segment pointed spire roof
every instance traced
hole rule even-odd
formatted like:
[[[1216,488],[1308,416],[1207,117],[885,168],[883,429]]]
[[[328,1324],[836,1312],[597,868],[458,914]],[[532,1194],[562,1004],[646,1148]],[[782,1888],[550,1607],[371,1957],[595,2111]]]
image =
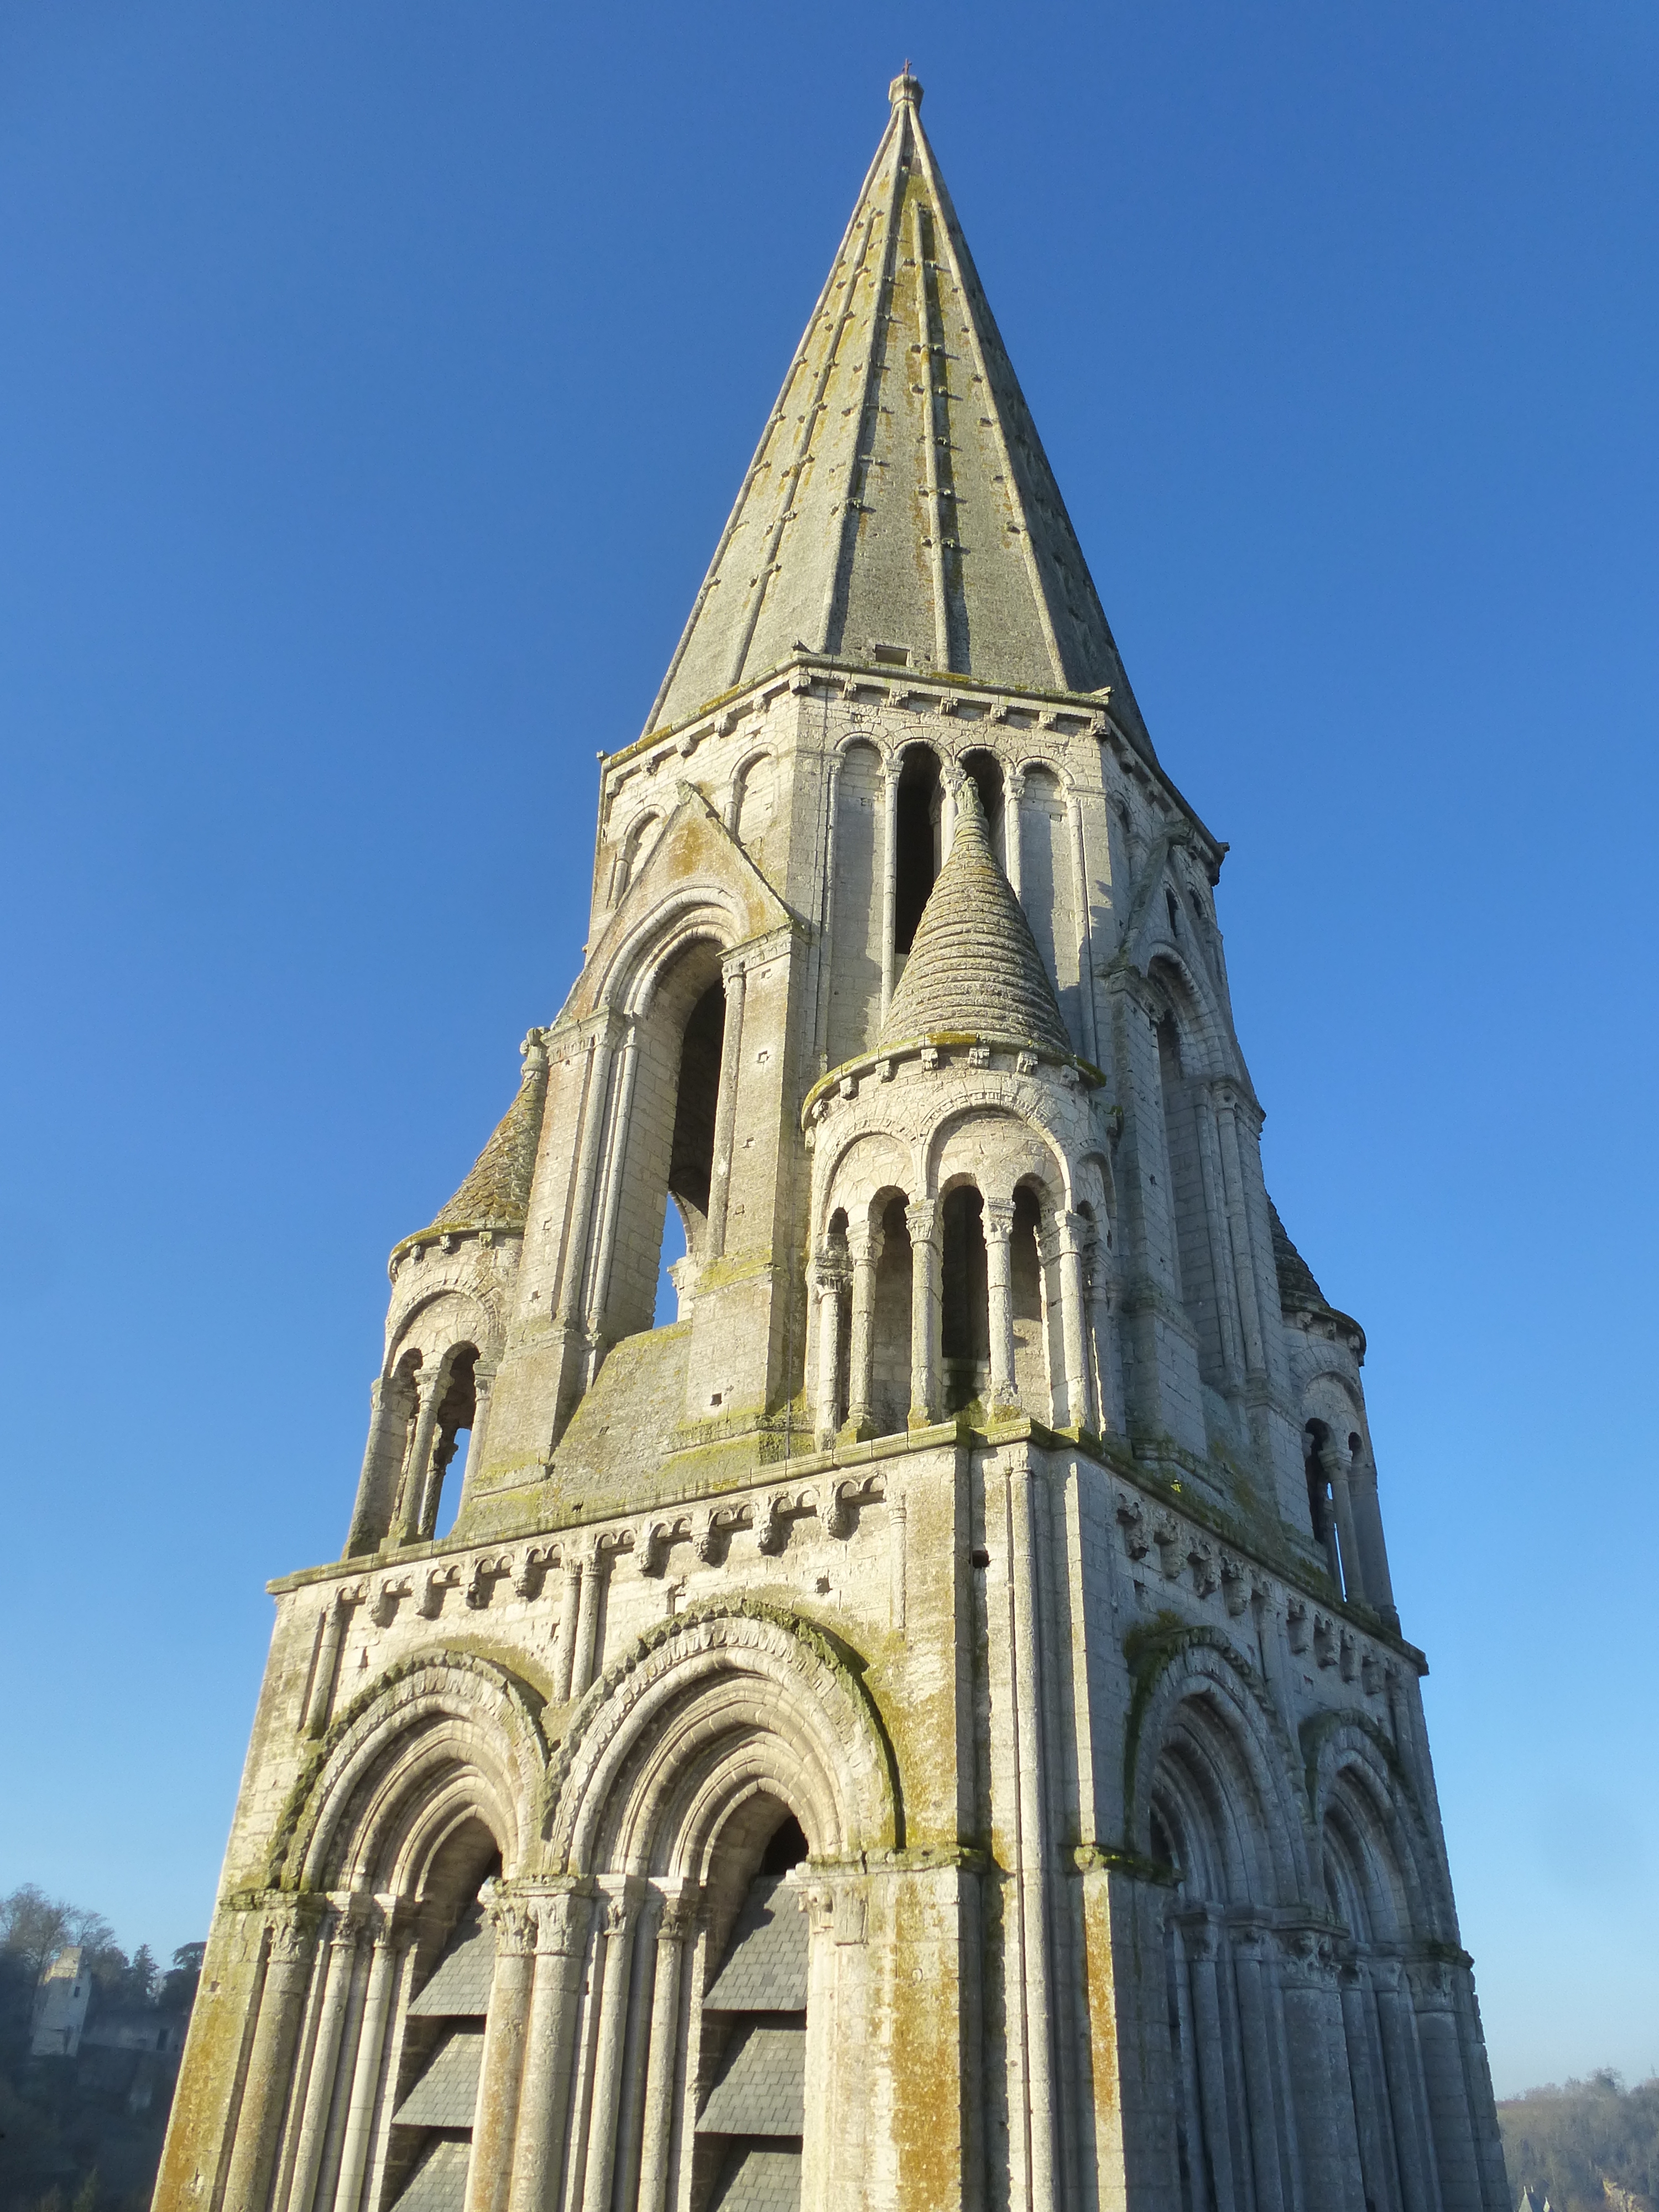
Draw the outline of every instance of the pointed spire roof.
[[[823,293],[800,343],[647,725],[649,730],[682,721],[724,693],[784,662],[799,647],[856,662],[959,673],[996,684],[1088,694],[1109,686],[1114,714],[1139,743],[1150,746],[1090,574],[920,120],[921,87],[907,70],[890,87],[891,116]]]
[[[519,1093],[458,1190],[424,1231],[402,1241],[398,1252],[423,1237],[487,1229],[514,1233],[524,1230],[545,1102],[549,1065],[544,1030],[532,1029],[520,1048],[524,1062]]]
[[[919,1036],[964,1034],[1009,1039],[1069,1058],[1073,1051],[1027,919],[990,847],[975,785],[965,778],[958,792],[956,828],[951,852],[924,908],[902,975],[894,994],[879,1038],[883,1048]]]

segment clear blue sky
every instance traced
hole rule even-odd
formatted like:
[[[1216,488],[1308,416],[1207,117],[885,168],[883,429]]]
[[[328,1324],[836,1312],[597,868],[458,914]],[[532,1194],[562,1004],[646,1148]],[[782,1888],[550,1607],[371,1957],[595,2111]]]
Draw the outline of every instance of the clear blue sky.
[[[204,1931],[269,1629],[264,1577],[338,1551],[356,1475],[392,1245],[448,1195],[513,1091],[520,1036],[561,1005],[585,938],[597,750],[635,736],[885,118],[885,84],[908,52],[927,88],[927,120],[1166,765],[1231,852],[1220,891],[1241,1033],[1264,1102],[1269,1183],[1328,1294],[1369,1329],[1370,1402],[1405,1624],[1433,1659],[1426,1690],[1449,1835],[1500,2091],[1600,2064],[1658,2068],[1659,1798],[1655,1754],[1655,754],[1659,16],[1634,0],[1171,4],[554,7],[519,0],[0,0],[0,696],[3,1024],[6,1694],[0,1701],[0,1887],[33,1878],[164,1950]]]

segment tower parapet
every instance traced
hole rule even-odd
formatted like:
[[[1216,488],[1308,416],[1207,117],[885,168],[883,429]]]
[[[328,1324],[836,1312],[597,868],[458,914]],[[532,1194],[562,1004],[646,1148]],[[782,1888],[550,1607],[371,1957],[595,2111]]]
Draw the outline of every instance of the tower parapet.
[[[1468,1959],[1461,1948],[1412,1646],[1395,1610],[1361,1378],[1364,1333],[1328,1302],[1270,1205],[1213,900],[1224,853],[1160,765],[922,128],[908,68],[846,234],[641,737],[605,758],[586,964],[555,1020],[526,1038],[519,1095],[454,1199],[392,1255],[388,1328],[345,1557],[273,1583],[278,1620],[155,2203],[167,2212],[738,2212],[742,2206],[1044,2212],[1495,2212],[1509,2204]],[[672,1318],[657,1319],[665,1222],[683,1238]]]

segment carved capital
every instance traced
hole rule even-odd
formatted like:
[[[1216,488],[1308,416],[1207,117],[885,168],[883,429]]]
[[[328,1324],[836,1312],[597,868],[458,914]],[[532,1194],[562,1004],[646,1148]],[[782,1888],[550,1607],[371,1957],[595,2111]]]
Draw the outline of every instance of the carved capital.
[[[935,1243],[938,1235],[939,1206],[935,1200],[925,1200],[908,1204],[905,1212],[906,1223],[913,1246]]]

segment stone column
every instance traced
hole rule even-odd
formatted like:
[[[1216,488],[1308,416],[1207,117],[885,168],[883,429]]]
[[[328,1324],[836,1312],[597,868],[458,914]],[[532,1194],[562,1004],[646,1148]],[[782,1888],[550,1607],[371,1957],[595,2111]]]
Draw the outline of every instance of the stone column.
[[[421,1369],[414,1378],[418,1406],[414,1438],[402,1480],[393,1528],[394,1542],[401,1545],[419,1540],[421,1516],[424,1509],[442,1376],[441,1365]]]
[[[1055,1410],[1058,1424],[1092,1431],[1098,1426],[1091,1400],[1090,1366],[1085,1352],[1083,1243],[1088,1226],[1080,1215],[1061,1209],[1054,1214],[1054,1252],[1060,1283],[1061,1328],[1065,1373],[1065,1407],[1062,1419],[1058,1406]]]
[[[1085,1293],[1094,1355],[1093,1364],[1100,1433],[1123,1432],[1126,1425],[1117,1370],[1117,1283],[1103,1226],[1097,1224],[1092,1243],[1086,1252]]]
[[[372,2138],[385,2052],[387,2022],[403,1957],[413,1929],[398,1921],[394,1912],[383,1912],[375,1930],[365,2002],[353,2067],[338,2178],[333,2200],[333,2212],[357,2212]]]
[[[941,762],[940,810],[940,843],[939,863],[941,872],[949,859],[953,847],[957,812],[957,795],[963,773],[949,762]]]
[[[717,1261],[724,1253],[729,1200],[734,1125],[741,1059],[741,1045],[745,997],[745,969],[741,957],[722,963],[725,1003],[721,1057],[717,1094],[713,1159],[706,1241],[706,1258]]]
[[[611,1553],[596,1539],[588,1549],[581,1563],[570,1695],[580,1698],[595,1678],[602,1656],[600,1614],[611,1560]]]
[[[323,1990],[294,2159],[293,2179],[286,2198],[289,2212],[310,2212],[316,2189],[329,2118],[334,2100],[342,2036],[356,1967],[362,1930],[357,1900],[351,1899],[336,1914],[325,1948]]]
[[[583,1297],[587,1279],[600,1146],[609,1119],[611,1064],[617,1042],[609,1017],[605,1026],[587,1041],[589,1067],[581,1096],[580,1139],[555,1311],[555,1329],[562,1345],[561,1394],[554,1425],[556,1437],[562,1432],[580,1394],[580,1378],[570,1373],[571,1341],[582,1336]]]
[[[629,1022],[615,1086],[615,1104],[608,1117],[603,1173],[595,1209],[596,1228],[585,1300],[584,1332],[586,1345],[584,1384],[590,1387],[605,1352],[605,1315],[626,1161],[632,1102],[638,1069],[638,1024]]]
[[[637,2212],[665,2212],[671,2155],[679,2042],[680,1990],[685,1944],[696,1929],[696,1896],[689,1892],[665,1903],[657,1927]]]
[[[1412,2003],[1404,1969],[1396,1960],[1375,1960],[1370,1962],[1371,1981],[1376,1993],[1385,2079],[1405,2212],[1441,2212],[1425,2087]]]
[[[497,1370],[479,1360],[474,1370],[475,1408],[463,1470],[457,1519],[466,1512],[470,1489],[476,1470],[483,1466],[483,1439],[490,1398]]]
[[[847,1277],[836,1254],[826,1245],[816,1255],[813,1268],[813,1289],[817,1303],[818,1337],[817,1384],[817,1443],[821,1450],[833,1446],[840,1424],[841,1386],[840,1361],[841,1323],[847,1289]]]
[[[1437,2170],[1444,2212],[1480,2212],[1483,2200],[1479,2166],[1452,1986],[1452,1967],[1445,1961],[1435,1960],[1407,1961],[1407,1970],[1414,2011]]]
[[[1242,1326],[1246,1369],[1253,1376],[1265,1375],[1267,1364],[1261,1315],[1256,1292],[1256,1282],[1237,1130],[1238,1097],[1231,1085],[1224,1082],[1215,1087],[1214,1102],[1219,1141],[1229,1246],[1231,1255],[1234,1290]]]
[[[395,1489],[401,1460],[396,1445],[407,1443],[407,1413],[396,1401],[389,1406],[386,1395],[392,1378],[378,1378],[371,1387],[371,1417],[358,1489],[345,1553],[348,1558],[374,1550],[388,1534],[397,1500],[389,1492]]]
[[[325,1731],[331,1710],[341,1646],[347,1622],[348,1603],[342,1593],[335,1592],[325,1605],[319,1626],[314,1664],[301,1724],[302,1733],[315,1739]]]
[[[1183,1921],[1184,1946],[1190,1974],[1190,1996],[1199,2096],[1218,2205],[1229,2209],[1241,2201],[1234,2174],[1234,2142],[1224,2042],[1222,2008],[1218,1981],[1218,1934],[1202,1911]]]
[[[848,1381],[847,1429],[854,1439],[863,1439],[875,1434],[872,1400],[874,1344],[874,1318],[878,1268],[884,1246],[883,1232],[862,1218],[849,1224],[848,1237],[851,1269],[851,1310],[849,1372]]]
[[[264,2207],[270,2188],[273,2164],[292,2079],[295,2047],[318,1941],[316,1909],[313,1900],[285,1899],[273,1905],[270,1915],[267,1958],[222,2199],[226,2208]]]
[[[1011,1539],[1012,1657],[1018,1822],[1016,1882],[1023,1979],[1031,2206],[1038,2212],[1057,2203],[1053,1996],[1048,1956],[1048,1773],[1043,1742],[1044,1685],[1040,1655],[1040,1627],[1045,1601],[1038,1557],[1039,1528],[1034,1479],[1026,1449],[1018,1446],[1007,1453]]]
[[[889,761],[884,766],[883,899],[881,1019],[884,1023],[894,990],[896,953],[896,937],[897,803],[900,769],[897,761]]]
[[[987,1250],[989,1334],[990,1394],[993,1408],[1018,1407],[1012,1289],[1011,1242],[1015,1208],[1012,1201],[987,1199],[983,1204],[983,1231]]]
[[[1005,872],[1017,900],[1023,903],[1023,858],[1021,848],[1021,805],[1024,779],[1024,770],[1016,768],[1008,772],[1005,782],[1003,830]]]
[[[1316,1930],[1294,1929],[1281,1938],[1282,2001],[1301,2160],[1310,2206],[1358,2205],[1364,2201],[1351,2082],[1348,2076],[1342,2022],[1328,1942]]]
[[[592,1907],[590,1896],[573,1885],[535,1896],[535,1955],[518,2128],[514,2149],[508,2212],[544,2212],[551,2204],[564,2143],[580,1993],[580,1968],[587,1949]]]
[[[564,1704],[572,1695],[583,1569],[573,1541],[567,1540],[562,1552],[562,1588],[561,1607],[553,1655],[554,1697],[556,1704]]]
[[[1396,2196],[1396,2181],[1386,2096],[1376,2062],[1374,2018],[1370,1986],[1363,1962],[1351,1960],[1340,1972],[1339,1986],[1346,2050],[1358,2134],[1360,2159],[1368,2203],[1385,2203]]]
[[[1098,1064],[1100,1054],[1097,1035],[1094,974],[1092,966],[1091,904],[1084,830],[1079,798],[1074,790],[1067,793],[1067,812],[1070,830],[1079,939],[1078,950],[1083,1053],[1092,1064]]]
[[[831,956],[836,931],[836,871],[840,783],[845,757],[839,751],[831,757],[827,768],[826,823],[823,850],[817,981],[817,1002],[814,1018],[814,1048],[817,1071],[821,1073],[828,1069],[833,961]],[[728,996],[727,1018],[729,1024],[731,1010]]]
[[[617,2149],[617,2136],[634,1933],[641,1900],[624,1892],[608,1898],[603,1908],[605,1945],[602,1983],[582,2203],[584,2212],[610,2212]]]
[[[1357,1539],[1349,1481],[1352,1457],[1346,1445],[1333,1437],[1319,1450],[1318,1462],[1330,1482],[1339,1535],[1343,1595],[1352,1602],[1365,1605],[1368,1600]]]
[[[530,1995],[534,1967],[535,1914],[526,1900],[510,1890],[488,1887],[484,1905],[495,1940],[495,1961],[482,2055],[464,2212],[506,2212],[512,2172],[512,2158],[524,2069]]]
[[[907,1206],[906,1219],[912,1246],[911,1352],[911,1404],[908,1425],[913,1428],[929,1425],[939,1418],[942,1316],[941,1301],[941,1261],[939,1208],[935,1200],[921,1200]]]
[[[1398,1632],[1399,1618],[1394,1598],[1378,1498],[1376,1471],[1364,1446],[1352,1456],[1348,1473],[1349,1492],[1357,1540],[1357,1556],[1364,1577],[1368,1602],[1379,1612],[1386,1626]]]
[[[1250,2148],[1257,2204],[1273,2209],[1289,2203],[1279,2154],[1279,2112],[1273,2061],[1273,2035],[1263,1984],[1263,1935],[1260,1927],[1246,1926],[1233,1932],[1233,1954]]]

